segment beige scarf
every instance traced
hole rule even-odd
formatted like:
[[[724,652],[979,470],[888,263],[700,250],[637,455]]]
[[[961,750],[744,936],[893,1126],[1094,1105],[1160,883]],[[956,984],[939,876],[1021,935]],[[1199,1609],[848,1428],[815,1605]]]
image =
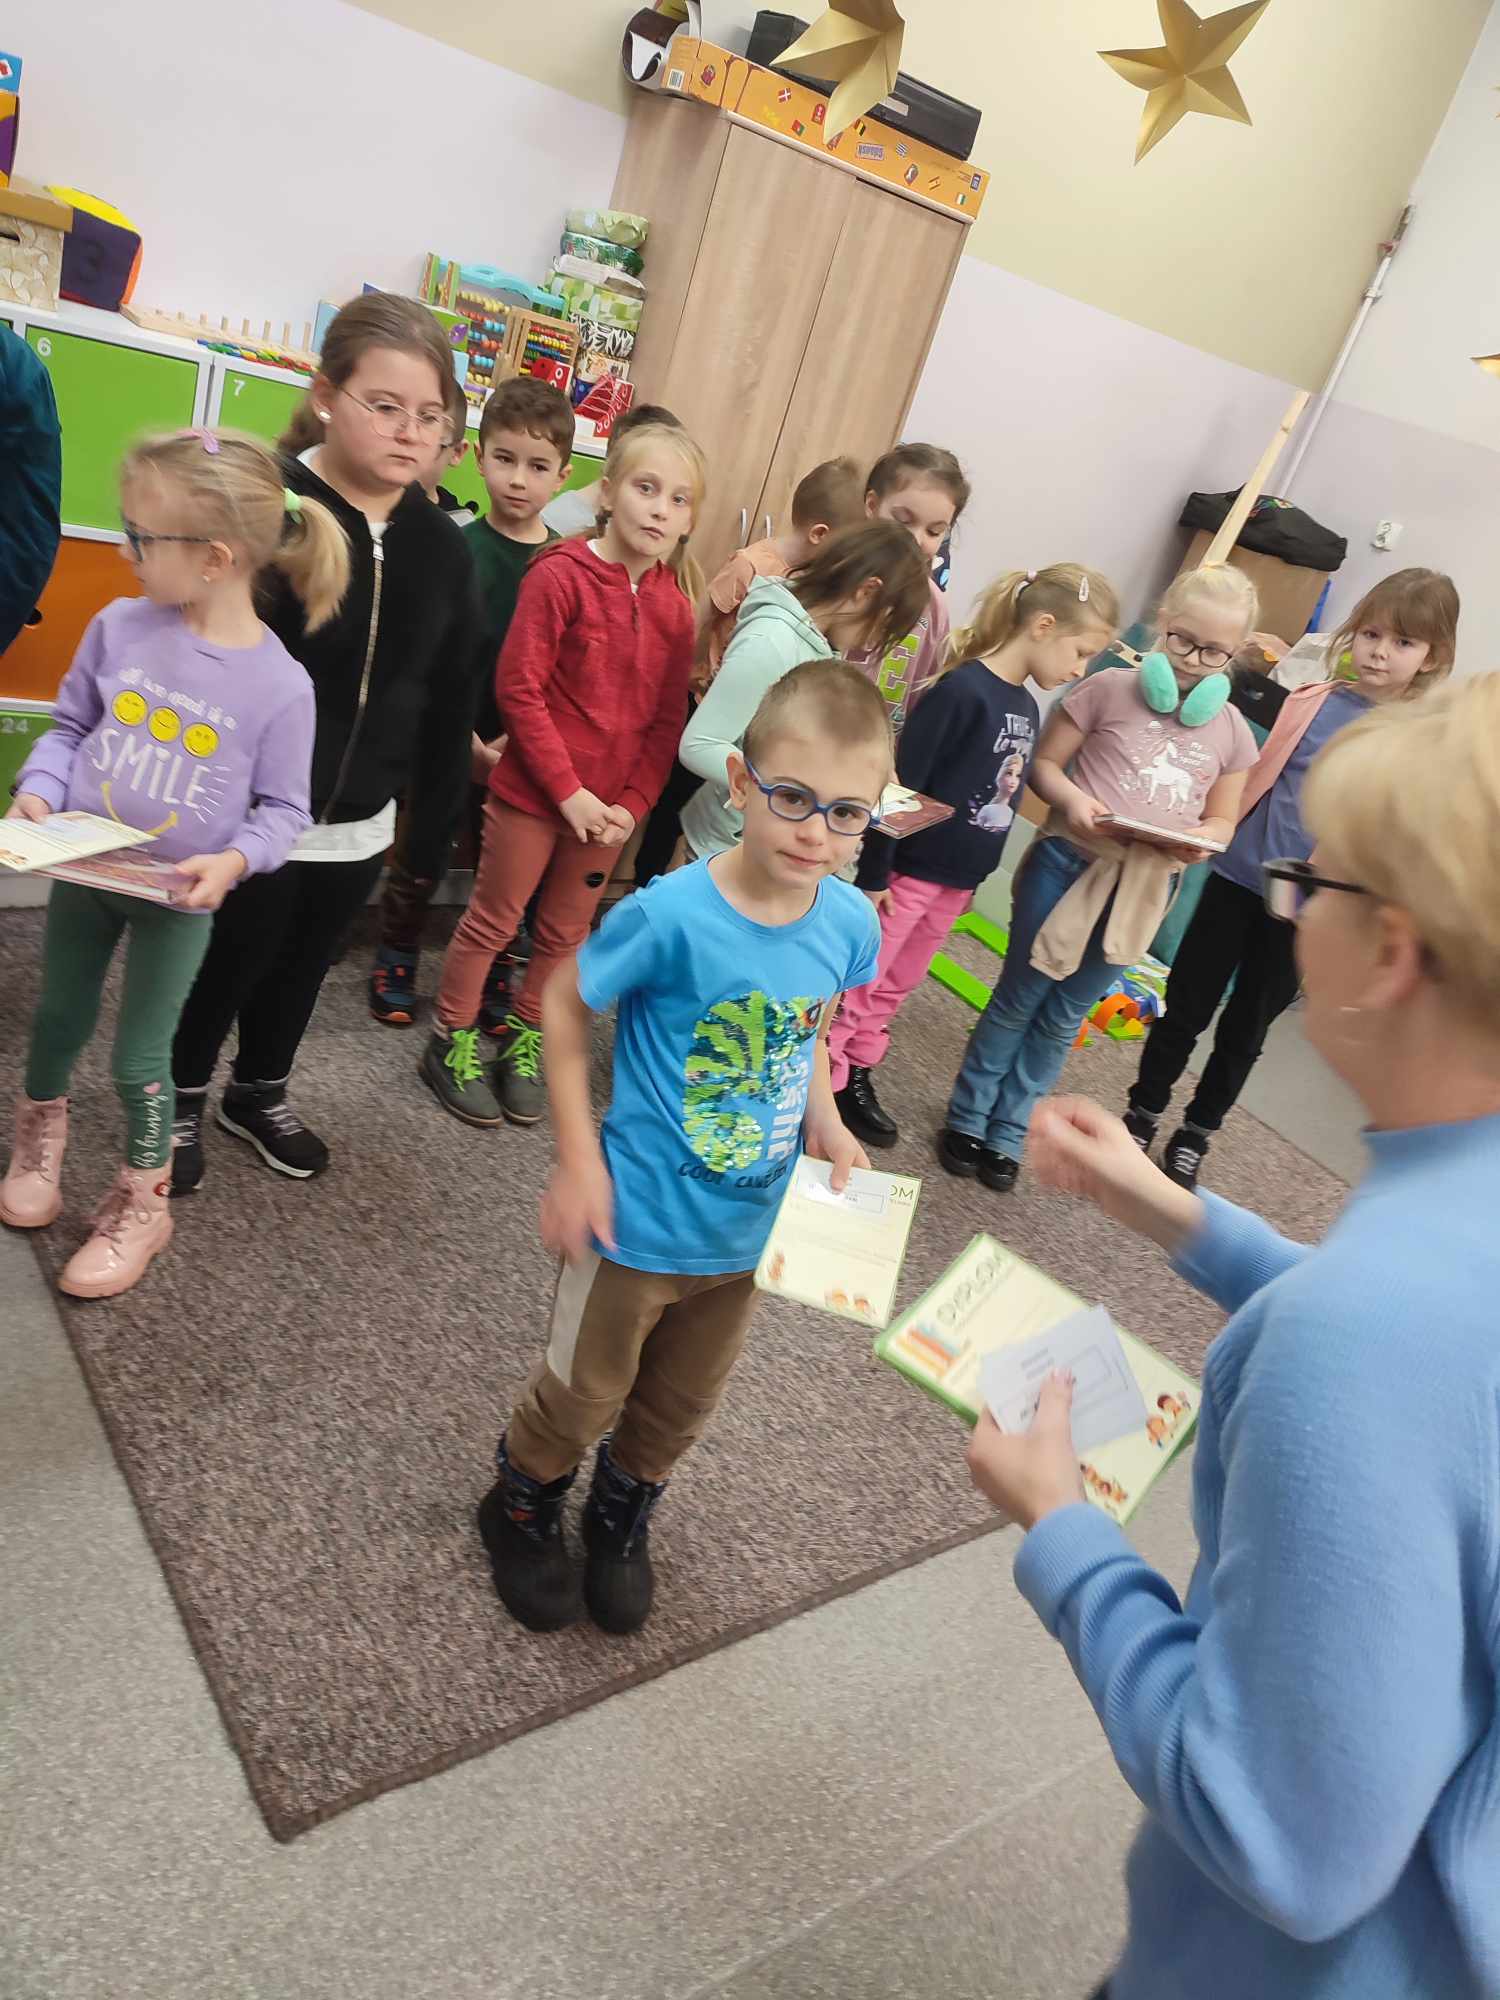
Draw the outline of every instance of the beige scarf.
[[[1104,940],[1104,955],[1111,965],[1131,965],[1144,956],[1175,898],[1174,876],[1181,878],[1183,865],[1162,850],[1143,842],[1121,843],[1107,838],[1085,839],[1070,830],[1062,814],[1054,809],[1039,837],[1059,837],[1096,858],[1053,908],[1033,942],[1030,965],[1053,980],[1062,980],[1077,970],[1099,918],[1109,904]]]

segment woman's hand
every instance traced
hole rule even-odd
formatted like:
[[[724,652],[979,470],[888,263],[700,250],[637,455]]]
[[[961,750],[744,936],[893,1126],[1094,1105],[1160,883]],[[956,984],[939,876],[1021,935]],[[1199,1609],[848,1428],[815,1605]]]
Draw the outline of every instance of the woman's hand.
[[[973,1484],[1005,1517],[1027,1531],[1047,1515],[1086,1498],[1071,1431],[1072,1378],[1056,1370],[1043,1385],[1031,1428],[1021,1436],[1002,1431],[987,1408],[983,1410],[967,1449],[966,1459]]]
[[[196,855],[173,864],[178,873],[194,879],[195,887],[178,901],[178,907],[193,910],[218,910],[230,890],[246,871],[247,863],[243,854],[233,848],[214,854]]]
[[[1112,1219],[1158,1243],[1170,1255],[1178,1255],[1196,1232],[1203,1212],[1198,1197],[1177,1186],[1147,1158],[1119,1118],[1086,1098],[1066,1097],[1044,1100],[1032,1114],[1027,1149],[1028,1165],[1044,1187],[1089,1199]]]
[[[6,813],[5,818],[22,819],[33,822],[41,822],[50,816],[52,810],[46,800],[35,794],[19,791],[13,799]]]
[[[595,1239],[608,1250],[615,1247],[612,1228],[613,1194],[611,1177],[601,1149],[596,1145],[588,1158],[574,1164],[558,1161],[542,1198],[540,1215],[542,1239],[547,1249],[573,1263],[589,1251]]]

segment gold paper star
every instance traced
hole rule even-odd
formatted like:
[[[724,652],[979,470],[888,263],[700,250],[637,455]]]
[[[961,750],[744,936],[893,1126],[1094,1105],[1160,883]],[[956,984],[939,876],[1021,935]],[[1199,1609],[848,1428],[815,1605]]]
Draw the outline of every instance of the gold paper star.
[[[1270,0],[1252,0],[1203,21],[1184,0],[1156,0],[1165,43],[1164,47],[1100,52],[1101,58],[1126,80],[1147,93],[1135,158],[1137,164],[1189,111],[1250,124],[1251,118],[1227,65],[1266,9]]]
[[[835,83],[827,118],[828,135],[843,130],[877,106],[895,87],[904,35],[904,24],[894,0],[834,0],[824,15],[774,61],[773,67],[801,68]]]
[[[1500,352],[1493,355],[1473,357],[1474,363],[1490,375],[1500,378]]]

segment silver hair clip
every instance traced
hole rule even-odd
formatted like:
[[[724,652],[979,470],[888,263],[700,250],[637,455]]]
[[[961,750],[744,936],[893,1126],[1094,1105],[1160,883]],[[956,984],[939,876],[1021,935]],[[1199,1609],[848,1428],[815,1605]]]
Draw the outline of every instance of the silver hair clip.
[[[1081,579],[1078,592],[1078,601],[1082,604],[1086,604],[1089,600],[1089,582],[1086,573]]]

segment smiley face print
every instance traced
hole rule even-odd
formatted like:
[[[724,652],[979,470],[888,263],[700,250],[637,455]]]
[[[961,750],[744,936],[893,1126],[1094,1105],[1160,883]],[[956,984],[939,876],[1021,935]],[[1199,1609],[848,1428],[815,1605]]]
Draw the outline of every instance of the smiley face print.
[[[126,689],[117,694],[112,704],[112,713],[117,721],[128,727],[135,727],[145,720],[147,712],[147,704],[143,696],[134,690]]]
[[[196,723],[189,726],[183,733],[182,742],[185,749],[196,758],[206,758],[212,755],[219,746],[219,734],[210,724]]]
[[[180,733],[181,725],[179,716],[173,709],[166,707],[159,707],[152,712],[149,723],[150,735],[159,742],[166,743],[174,741]]]

